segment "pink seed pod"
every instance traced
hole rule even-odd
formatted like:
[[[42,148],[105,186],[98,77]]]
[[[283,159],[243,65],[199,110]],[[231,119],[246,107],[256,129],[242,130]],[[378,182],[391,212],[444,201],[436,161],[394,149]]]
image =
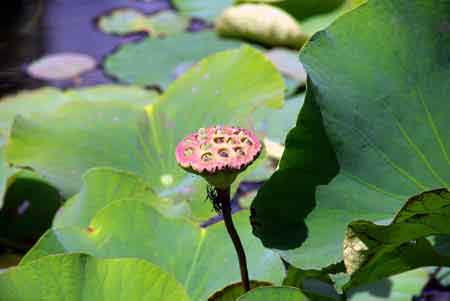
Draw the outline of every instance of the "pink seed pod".
[[[241,128],[225,126],[214,126],[216,127],[202,128],[184,138],[176,147],[176,158],[179,165],[184,169],[190,172],[203,176],[209,183],[218,188],[224,188],[229,187],[239,173],[246,169],[260,154],[262,147],[261,143],[251,131]]]

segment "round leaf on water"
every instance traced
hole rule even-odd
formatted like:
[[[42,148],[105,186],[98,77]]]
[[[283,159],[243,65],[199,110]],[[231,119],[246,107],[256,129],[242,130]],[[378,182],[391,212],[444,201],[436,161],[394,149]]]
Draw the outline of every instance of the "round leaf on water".
[[[108,56],[104,63],[105,71],[112,76],[124,82],[136,84],[144,86],[155,85],[159,85],[165,88],[177,77],[177,68],[182,64],[196,62],[210,54],[227,49],[239,47],[242,43],[238,41],[222,39],[216,36],[214,32],[203,31],[198,33],[183,33],[163,39],[153,39],[149,38],[139,42],[124,45],[116,52]]]
[[[220,13],[225,9],[233,4],[234,0],[217,0],[213,1],[193,0],[172,0],[173,4],[178,11],[182,14],[204,19],[208,21],[213,22]]]
[[[5,301],[14,300],[18,301],[35,300],[74,300],[87,301],[96,300],[101,301],[138,300],[185,301],[189,300],[185,290],[172,276],[158,267],[145,260],[132,258],[110,259],[99,259],[88,255],[76,254],[68,255],[54,255],[45,257],[24,265],[12,268],[0,274],[0,300]]]
[[[153,36],[163,36],[176,34],[185,31],[189,25],[189,19],[183,16],[181,16],[172,11],[164,11],[148,16],[136,10],[127,8],[113,10],[110,14],[99,17],[98,25],[105,33],[124,35],[139,32],[145,32]]]
[[[253,204],[255,221],[260,225],[254,230],[267,246],[286,250],[279,253],[288,261],[303,268],[320,268],[339,261],[346,227],[352,220],[361,219],[374,221],[390,219],[407,198],[425,191],[450,186],[450,137],[448,133],[450,81],[449,71],[450,37],[448,26],[450,7],[448,3],[433,0],[395,1],[379,0],[368,2],[343,16],[324,32],[317,33],[302,50],[301,60],[309,75],[308,92],[296,126],[287,136],[285,152],[280,165],[280,169],[260,191]],[[285,234],[297,234],[295,242]],[[273,195],[277,195],[277,205],[273,204]],[[317,185],[326,184],[332,179],[328,185],[319,187],[314,195]],[[282,221],[274,225],[273,220]]]
[[[88,71],[92,70],[96,67],[96,63],[95,59],[85,54],[75,53],[58,53],[45,56],[29,65],[27,69],[27,73],[34,78],[45,80],[65,80],[74,78]]]

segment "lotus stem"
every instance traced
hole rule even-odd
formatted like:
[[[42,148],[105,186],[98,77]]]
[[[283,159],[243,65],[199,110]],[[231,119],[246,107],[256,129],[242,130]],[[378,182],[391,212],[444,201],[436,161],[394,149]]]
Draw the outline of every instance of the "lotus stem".
[[[247,265],[245,252],[242,244],[232,219],[231,207],[230,198],[230,189],[229,187],[226,189],[217,189],[218,194],[218,198],[221,204],[221,206],[224,222],[229,235],[234,245],[239,261],[240,270],[243,287],[246,292],[250,290],[250,284]]]

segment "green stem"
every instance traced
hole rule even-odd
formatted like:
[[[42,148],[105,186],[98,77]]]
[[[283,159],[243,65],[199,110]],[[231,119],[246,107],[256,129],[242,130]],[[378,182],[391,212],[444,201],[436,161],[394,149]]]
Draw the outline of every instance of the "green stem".
[[[231,211],[230,194],[230,189],[228,188],[226,189],[217,189],[218,194],[218,198],[221,204],[221,206],[224,222],[227,230],[236,250],[238,256],[240,268],[241,277],[243,285],[245,291],[250,291],[250,285],[247,266],[246,260],[246,256],[240,239],[235,227],[233,223]]]

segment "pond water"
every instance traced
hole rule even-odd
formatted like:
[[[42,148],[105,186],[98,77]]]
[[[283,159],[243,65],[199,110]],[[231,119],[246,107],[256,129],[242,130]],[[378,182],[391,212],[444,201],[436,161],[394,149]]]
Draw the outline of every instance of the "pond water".
[[[87,54],[95,58],[100,65],[103,56],[114,50],[121,43],[140,39],[144,36],[139,34],[123,37],[110,35],[103,33],[96,28],[96,17],[112,9],[126,7],[136,8],[146,13],[152,13],[170,8],[170,3],[165,0],[139,1],[131,0],[29,0],[18,0],[10,3],[8,7],[3,7],[0,13],[1,20],[0,41],[0,96],[26,88],[33,88],[48,84],[61,87],[68,87],[72,82],[45,82],[33,79],[26,75],[24,71],[26,65],[46,54],[51,54],[61,52],[77,52]],[[89,85],[112,82],[112,80],[106,77],[100,69],[85,74],[82,78],[81,85]]]

